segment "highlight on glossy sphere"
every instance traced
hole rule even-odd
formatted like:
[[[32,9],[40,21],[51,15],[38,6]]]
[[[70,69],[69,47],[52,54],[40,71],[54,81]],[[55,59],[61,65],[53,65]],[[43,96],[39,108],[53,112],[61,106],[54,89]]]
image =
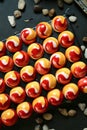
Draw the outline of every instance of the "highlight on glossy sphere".
[[[35,98],[32,103],[33,110],[37,113],[43,113],[47,111],[48,107],[48,103],[47,98],[43,96],[38,96],[40,97]]]
[[[86,63],[85,63],[82,61],[78,61],[74,63],[71,65],[71,71],[74,77],[78,78],[82,78],[82,77],[86,76],[87,72],[87,67]]]
[[[78,95],[79,89],[77,85],[78,84],[73,83],[69,83],[65,85],[62,90],[64,97],[68,100],[72,100],[76,99]]]
[[[34,65],[37,72],[42,75],[46,74],[50,71],[51,65],[50,61],[46,58],[41,58],[35,62],[35,65]]]
[[[29,82],[34,80],[36,76],[36,71],[34,67],[29,65],[25,66],[20,70],[20,75],[21,79],[25,82]]]
[[[41,22],[37,24],[36,28],[36,32],[38,36],[39,37],[43,39],[47,38],[47,37],[51,36],[52,32],[52,28],[51,25],[47,22]]]
[[[59,46],[58,40],[54,37],[50,37],[46,38],[43,42],[43,48],[46,53],[51,54],[52,54],[58,50],[58,46]]]
[[[65,48],[67,48],[74,44],[75,37],[74,34],[70,31],[65,31],[61,32],[58,36],[58,41],[61,46]]]
[[[58,83],[62,84],[66,84],[70,82],[72,78],[72,74],[70,69],[68,68],[65,67],[58,69],[55,74],[56,79]]]
[[[10,71],[5,74],[4,79],[6,85],[11,88],[18,86],[20,82],[20,75],[17,71],[13,70],[14,71]]]
[[[10,91],[10,95],[9,93],[11,101],[18,104],[19,103],[23,102],[25,99],[26,95],[25,90],[20,86],[16,86],[18,87],[12,88]]]
[[[10,98],[8,94],[4,93],[0,94],[0,111],[5,110],[10,106]]]
[[[42,92],[42,88],[40,84],[38,83],[40,82],[35,81],[31,81],[33,82],[28,83],[25,88],[25,91],[28,97],[34,98],[38,97],[41,93]]]
[[[5,55],[6,53],[6,47],[4,42],[0,41],[0,57]]]
[[[78,82],[78,86],[81,92],[86,93],[87,93],[87,76],[84,77],[79,79]]]
[[[50,104],[54,106],[60,105],[62,103],[63,99],[63,94],[61,90],[57,89],[52,89],[54,90],[49,91],[47,95],[47,99]]]
[[[57,15],[59,16],[55,16],[52,20],[51,25],[52,23],[52,27],[54,31],[59,32],[65,31],[68,27],[68,22],[67,18],[61,15]]]
[[[43,89],[47,91],[51,90],[56,87],[56,79],[54,75],[52,74],[46,74],[42,76],[40,80],[40,84]]]
[[[13,56],[13,60],[15,65],[19,67],[23,67],[26,66],[29,62],[29,58],[30,60],[28,53],[22,50],[21,51],[17,51]]]
[[[8,72],[12,70],[14,66],[14,64],[13,59],[9,56],[5,55],[5,56],[0,57],[0,71],[6,73],[4,72]]]
[[[10,108],[2,112],[1,116],[1,120],[4,125],[8,126],[12,126],[16,124],[18,117],[16,111],[13,109]]]
[[[16,109],[18,117],[24,119],[26,119],[30,117],[33,111],[31,103],[30,103],[26,101],[24,102],[23,102],[19,104],[18,105]]]
[[[56,52],[50,56],[50,61],[53,67],[59,69],[57,68],[61,68],[64,67],[66,63],[66,59],[65,55],[61,52]]]
[[[20,38],[18,36],[14,35],[15,36],[11,36],[6,39],[6,43],[5,43],[7,50],[13,53],[17,51],[21,50],[22,46],[22,42]]]
[[[65,54],[66,57],[68,61],[73,62],[79,61],[82,55],[81,49],[77,46],[70,46],[70,47],[66,49]]]
[[[36,41],[36,35],[37,37],[36,32],[34,29],[30,28],[25,28],[21,31],[20,36],[20,37],[25,44],[28,45]]]
[[[44,53],[43,46],[39,43],[31,43],[33,44],[29,45],[27,51],[29,55],[32,59],[36,60],[42,57]]]

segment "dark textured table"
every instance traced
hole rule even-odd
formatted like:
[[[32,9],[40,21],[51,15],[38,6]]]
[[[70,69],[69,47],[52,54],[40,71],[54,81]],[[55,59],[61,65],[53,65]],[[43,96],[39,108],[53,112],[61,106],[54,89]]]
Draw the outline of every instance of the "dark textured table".
[[[7,19],[8,14],[9,15],[13,15],[14,10],[18,9],[17,8],[17,4],[18,0],[0,0],[0,40],[2,40],[8,37],[9,36],[14,35],[15,32],[19,32],[23,29],[27,27],[34,27],[41,21],[48,21],[51,19],[47,16],[43,16],[42,14],[36,14],[33,12],[33,8],[34,4],[33,0],[26,0],[26,7],[24,11],[22,13],[22,17],[18,19],[16,19],[16,27],[14,28],[11,27]],[[77,110],[77,115],[74,117],[68,117],[68,118],[63,116],[58,113],[57,108],[50,108],[53,110],[50,110],[54,115],[53,119],[50,121],[45,122],[49,127],[50,128],[55,128],[55,130],[71,130],[83,130],[84,127],[87,127],[87,117],[78,109],[77,104],[79,102],[83,102],[87,103],[87,95],[85,94],[80,94],[77,99],[71,103],[71,105],[65,103],[63,106],[69,108],[73,108]],[[47,9],[55,8],[57,15],[63,15],[68,7],[77,17],[77,22],[75,23],[71,23],[70,28],[71,26],[72,30],[75,34],[76,38],[76,42],[78,42],[78,45],[82,45],[83,44],[82,40],[83,36],[87,36],[87,15],[83,13],[81,9],[74,3],[70,5],[64,4],[64,8],[63,10],[59,9],[56,3],[56,0],[42,0],[40,3],[40,5],[44,8],[49,8]],[[2,129],[3,130],[34,130],[34,126],[36,125],[35,121],[35,117],[39,116],[37,114],[33,114],[30,118],[25,120],[21,119],[15,125],[11,127],[7,127],[3,126]],[[25,19],[30,19],[33,18],[32,20],[28,22],[24,22]],[[87,63],[87,60],[84,61]]]

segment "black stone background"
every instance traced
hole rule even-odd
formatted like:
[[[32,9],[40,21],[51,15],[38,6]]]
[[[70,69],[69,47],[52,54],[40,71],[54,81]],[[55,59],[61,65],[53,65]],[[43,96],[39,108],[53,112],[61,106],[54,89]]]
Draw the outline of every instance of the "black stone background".
[[[9,15],[13,15],[14,10],[18,9],[17,8],[17,4],[18,0],[0,0],[0,41],[12,35],[14,35],[15,32],[19,32],[23,29],[27,27],[35,27],[39,22],[44,21],[48,21],[51,19],[47,16],[43,16],[42,14],[35,14],[33,10],[34,3],[33,0],[26,0],[26,7],[24,11],[22,13],[22,17],[18,19],[16,19],[16,27],[14,28],[11,27],[7,19],[8,14]],[[65,117],[60,114],[59,113],[57,109],[59,108],[57,107],[50,107],[49,109],[49,113],[50,111],[52,112],[54,116],[52,120],[50,121],[44,121],[49,127],[50,128],[55,128],[55,130],[77,130],[81,130],[85,127],[87,127],[87,117],[85,116],[84,116],[83,112],[80,111],[77,106],[78,102],[85,102],[87,105],[87,95],[81,93],[76,100],[75,100],[70,104],[65,102],[60,106],[68,109],[73,108],[77,110],[77,115],[74,117]],[[39,4],[44,8],[49,8],[47,9],[55,8],[57,15],[63,15],[68,7],[77,17],[77,21],[78,22],[69,24],[68,30],[71,30],[75,35],[75,44],[79,46],[85,43],[82,42],[82,40],[83,36],[87,36],[87,15],[83,13],[81,9],[74,3],[70,5],[64,4],[64,8],[63,10],[59,9],[57,5],[56,0],[42,0]],[[34,130],[34,126],[36,125],[35,118],[40,115],[33,113],[33,115],[28,119],[22,120],[24,119],[19,119],[15,126],[10,127],[6,127],[4,126],[0,129],[5,130]],[[32,18],[34,19],[28,22],[24,22],[25,19],[30,19]],[[54,35],[57,39],[58,34],[53,32],[53,37]],[[47,57],[49,60],[49,55],[45,53],[44,57]],[[87,62],[87,60],[84,59],[84,57],[80,60],[85,61],[86,64]],[[34,61],[32,59],[31,61],[32,62],[28,63],[34,65]],[[8,94],[10,90],[7,86],[6,92],[8,92]],[[52,67],[51,72],[53,72],[55,75],[55,71]],[[42,40],[38,38],[37,40],[38,42],[42,42]],[[3,73],[0,73],[0,77],[4,77]],[[39,81],[40,76],[38,75],[36,80]],[[42,94],[46,96],[46,92],[44,90]],[[23,44],[23,49],[26,50],[26,46],[24,45]],[[74,77],[72,81],[73,82],[77,82]],[[13,104],[10,106],[15,108],[17,107]],[[21,85],[25,86],[26,85],[22,82],[21,81]],[[12,56],[12,54],[8,52],[6,53],[11,56]],[[28,98],[26,99],[31,102],[33,101]],[[19,71],[20,70],[16,67],[13,68],[16,69]],[[62,49],[61,47],[60,50],[64,51],[63,47]],[[67,63],[67,67],[71,65]]]

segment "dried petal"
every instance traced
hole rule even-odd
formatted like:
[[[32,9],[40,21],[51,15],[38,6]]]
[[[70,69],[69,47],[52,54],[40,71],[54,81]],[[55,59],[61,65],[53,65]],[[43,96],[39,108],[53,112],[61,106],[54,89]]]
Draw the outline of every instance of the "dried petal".
[[[77,21],[77,17],[75,16],[69,16],[69,21],[72,22],[76,22]]]
[[[42,126],[42,130],[49,130],[48,126],[45,124]]]
[[[14,13],[15,18],[17,18],[21,17],[22,14],[20,10],[15,10]]]
[[[86,47],[84,54],[84,56],[87,60],[87,48]]]
[[[42,14],[44,15],[48,15],[49,11],[48,9],[42,9]]]
[[[58,108],[58,110],[60,113],[61,114],[64,116],[68,116],[68,114],[67,109],[63,108]]]
[[[16,26],[15,17],[13,16],[8,16],[8,20],[11,26],[14,27]]]
[[[36,125],[34,129],[35,130],[41,130],[41,126],[40,125]]]
[[[77,111],[73,109],[72,109],[68,111],[68,115],[72,117],[76,115]]]
[[[85,116],[87,116],[87,108],[85,108],[84,113]]]
[[[82,112],[83,110],[84,112],[86,105],[85,103],[78,103],[78,106]]]
[[[43,115],[43,119],[47,120],[51,120],[53,117],[54,116],[50,113],[44,113]]]
[[[24,9],[26,4],[25,1],[26,0],[19,0],[18,3],[18,8],[19,10],[23,10]]]

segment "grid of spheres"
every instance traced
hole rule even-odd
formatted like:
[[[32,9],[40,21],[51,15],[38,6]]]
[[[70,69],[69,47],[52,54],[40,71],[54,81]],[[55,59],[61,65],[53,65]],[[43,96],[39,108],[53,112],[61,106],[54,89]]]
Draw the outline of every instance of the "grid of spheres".
[[[74,33],[68,30],[68,22],[67,18],[61,15],[58,15],[53,18],[50,22],[41,22],[36,25],[35,29],[33,28],[25,28],[21,31],[19,35],[10,36],[7,38],[5,42],[0,41],[0,72],[3,76],[3,78],[0,74],[0,110],[1,114],[0,121],[0,126],[2,124],[6,126],[11,126],[15,124],[19,118],[25,119],[30,117],[33,113],[34,112],[41,114],[47,111],[49,107],[49,105],[56,106],[57,106],[61,105],[64,100],[64,99],[69,100],[75,100],[78,96],[79,92],[86,93],[87,93],[87,64],[83,61],[82,60],[82,52],[80,48],[75,42],[75,38]],[[11,102],[12,102],[17,106],[16,109],[9,107],[11,106]],[[46,91],[46,95],[45,96],[41,93],[44,89]],[[27,101],[27,97],[34,100],[31,102]],[[21,85],[21,81],[25,85],[23,86]],[[9,92],[5,91],[9,88]]]

